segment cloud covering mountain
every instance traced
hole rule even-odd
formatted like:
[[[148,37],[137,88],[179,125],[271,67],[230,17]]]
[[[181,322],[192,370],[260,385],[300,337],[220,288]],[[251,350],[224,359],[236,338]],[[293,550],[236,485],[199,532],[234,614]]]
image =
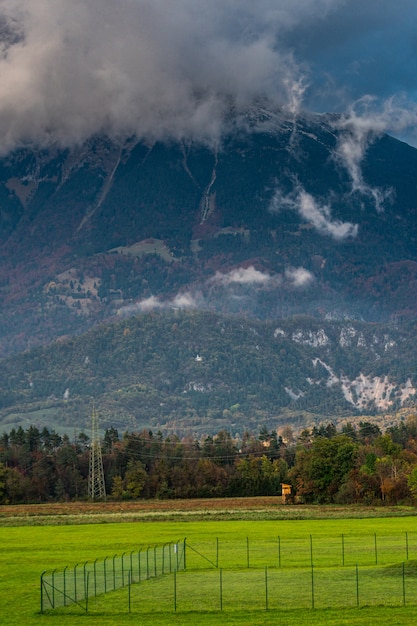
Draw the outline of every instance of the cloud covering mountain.
[[[33,143],[71,145],[98,133],[105,133],[115,137],[134,134],[145,139],[185,138],[213,142],[219,139],[233,110],[235,118],[256,100],[284,109],[291,116],[301,108],[319,111],[332,109],[346,113],[345,123],[358,132],[375,128],[378,132],[387,130],[416,141],[410,130],[416,120],[414,67],[417,8],[413,0],[369,0],[365,3],[358,0],[245,0],[176,0],[54,0],[0,0],[0,149],[3,153],[20,145]]]

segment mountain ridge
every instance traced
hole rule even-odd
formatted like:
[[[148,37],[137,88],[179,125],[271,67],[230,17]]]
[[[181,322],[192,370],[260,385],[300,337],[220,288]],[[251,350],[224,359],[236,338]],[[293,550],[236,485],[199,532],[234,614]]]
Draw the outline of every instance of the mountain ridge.
[[[340,119],[334,115],[274,121],[263,112],[264,121],[254,121],[250,132],[241,130],[227,137],[217,149],[191,144],[143,144],[134,139],[120,143],[98,137],[73,150],[16,151],[0,160],[0,259],[1,321],[0,354],[5,355],[63,335],[83,332],[96,322],[112,318],[120,308],[139,306],[153,297],[164,303],[185,295],[196,306],[224,312],[247,314],[264,318],[304,312],[320,317],[331,314],[373,320],[414,316],[417,281],[416,229],[417,191],[413,177],[417,162],[417,150],[387,136],[371,137],[362,163],[342,164],[337,145],[349,146],[354,138],[340,131]],[[78,292],[62,286],[64,301],[47,287],[66,272],[73,275]],[[148,240],[158,242],[154,250],[145,248]],[[383,210],[379,204],[385,196],[387,205]]]
[[[146,428],[168,432],[216,432],[220,429],[254,432],[263,425],[276,428],[291,424],[296,427],[328,421],[339,423],[346,419],[368,415],[395,415],[403,406],[412,409],[417,389],[417,375],[414,370],[416,343],[414,321],[399,327],[361,322],[326,322],[301,316],[273,321],[248,320],[208,312],[171,310],[144,314],[93,329],[81,337],[68,339],[3,360],[0,364],[1,377],[4,382],[0,394],[0,420],[3,428],[29,422],[39,426],[45,421],[57,428],[87,428],[92,402],[99,404],[103,428],[122,423],[132,430]]]
[[[408,329],[417,315],[417,150],[389,136],[370,132],[359,134],[341,115],[285,116],[255,106],[217,146],[175,141],[142,143],[134,137],[117,141],[99,136],[72,148],[21,149],[0,158],[0,352],[7,373],[11,356],[58,340],[65,343],[98,325],[105,338],[108,324],[129,324],[129,319],[154,312],[158,319],[175,311],[240,318],[245,323],[284,324],[283,319],[303,315],[310,320],[300,327],[302,349],[319,349],[320,335],[311,326],[331,323],[345,323],[344,341],[352,343],[357,323],[379,324],[378,336],[384,336],[383,327],[405,335],[414,346]],[[332,406],[336,416],[347,410],[360,411],[390,410],[412,401],[414,363],[409,355],[403,372],[393,351],[379,353],[377,368],[351,371],[321,353],[308,354],[309,370],[280,386],[281,408],[294,401],[305,409]],[[180,394],[191,392],[202,398],[210,381],[184,379]],[[15,395],[21,410],[24,396],[7,383],[3,393]],[[322,387],[318,404],[312,392],[317,389],[316,374],[321,367]],[[216,400],[219,411],[227,411],[239,401]],[[158,418],[155,388],[146,407]],[[296,360],[296,338],[286,337],[292,357]],[[264,418],[272,419],[271,411],[261,407]],[[52,394],[61,399],[68,386]],[[86,412],[87,392],[80,406]],[[356,345],[354,358],[363,359]],[[108,393],[100,384],[96,394]]]

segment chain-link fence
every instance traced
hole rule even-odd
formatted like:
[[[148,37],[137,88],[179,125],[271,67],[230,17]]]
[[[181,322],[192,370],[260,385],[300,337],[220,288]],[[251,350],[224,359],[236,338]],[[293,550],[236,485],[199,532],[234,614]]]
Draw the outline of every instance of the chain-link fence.
[[[280,536],[265,538],[254,536],[239,539],[221,540],[212,538],[202,541],[187,542],[187,569],[200,569],[211,564],[225,569],[246,568],[277,568],[320,567],[389,565],[395,563],[407,562],[417,558],[417,533],[407,532],[387,535],[380,535],[376,533],[363,534],[317,535],[308,535]]]
[[[180,611],[289,609],[338,607],[342,608],[378,605],[394,605],[417,604],[417,533],[401,533],[390,535],[365,534],[332,536],[318,535],[277,537],[269,539],[254,536],[220,541],[216,538],[198,541],[183,540],[163,545],[149,547],[58,571],[44,572],[41,578],[41,611],[77,603],[85,611],[115,612],[122,610],[141,613]],[[126,586],[126,592],[116,592]]]
[[[67,567],[62,570],[44,571],[41,576],[41,612],[50,609],[77,604],[87,612],[89,600],[99,595],[118,590],[126,586],[177,571],[185,568],[185,540],[153,546],[108,557],[92,562],[79,563],[72,567]]]
[[[113,611],[123,609],[134,613],[153,614],[157,612],[240,611],[291,610],[299,609],[352,608],[367,606],[397,606],[417,604],[417,569],[415,565],[401,563],[396,566],[351,566],[327,568],[255,568],[235,570],[219,569],[177,572],[174,579],[166,577],[147,587],[147,583],[138,587],[132,587],[129,610],[126,599],[122,598],[109,609]]]

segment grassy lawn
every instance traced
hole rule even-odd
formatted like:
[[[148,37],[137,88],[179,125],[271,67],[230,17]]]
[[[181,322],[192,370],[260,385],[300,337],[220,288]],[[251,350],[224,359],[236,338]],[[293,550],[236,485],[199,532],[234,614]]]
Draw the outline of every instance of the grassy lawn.
[[[55,521],[47,525],[0,526],[0,623],[21,625],[44,624],[122,624],[137,623],[158,625],[185,624],[357,624],[414,624],[417,608],[412,606],[402,606],[402,565],[408,548],[410,561],[417,560],[417,526],[415,516],[350,518],[348,509],[344,518],[262,520],[259,511],[256,519],[189,521],[184,517],[177,521],[171,517],[164,521],[124,522],[122,513],[118,521],[113,513],[112,523],[79,523],[95,521],[88,517],[74,525]],[[128,613],[127,589],[91,600],[88,616],[74,607],[39,615],[39,581],[42,570],[60,569],[153,545],[184,538],[210,558],[216,558],[216,537],[219,543],[219,565],[223,568],[223,612],[219,611],[219,570],[201,571],[200,556],[189,551],[187,568],[193,570],[186,574],[178,573],[178,613],[173,613],[172,594],[173,576],[168,576],[131,587],[132,614]],[[307,579],[307,590],[311,574],[308,562],[312,553],[317,565],[315,572],[315,609],[294,609],[289,590],[294,589],[294,567]],[[325,597],[331,597],[331,584],[336,590],[345,585],[352,608],[326,607]],[[274,562],[268,563],[268,610],[265,609],[264,572],[258,567],[261,557],[255,550],[258,543],[268,547],[261,552]],[[361,608],[356,608],[356,591],[355,564],[361,554],[364,561],[360,575],[362,589]],[[364,606],[367,594],[375,594],[381,605],[391,594],[395,607]],[[238,568],[247,560],[248,544],[252,570],[244,580]],[[343,537],[347,580],[340,579]],[[415,586],[406,588],[410,598],[417,598]],[[280,540],[282,568],[278,568],[278,536]],[[197,600],[203,604],[204,611],[194,611]],[[250,595],[257,590],[258,599],[254,605]],[[379,563],[377,575],[372,560],[376,558]],[[234,602],[236,592],[240,593],[238,605]],[[323,567],[330,559],[331,567]],[[415,585],[411,576],[409,585]]]

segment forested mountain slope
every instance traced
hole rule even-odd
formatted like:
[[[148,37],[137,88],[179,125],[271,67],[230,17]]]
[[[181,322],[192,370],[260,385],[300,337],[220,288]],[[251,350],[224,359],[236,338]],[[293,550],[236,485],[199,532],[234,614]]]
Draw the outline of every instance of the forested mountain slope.
[[[0,363],[1,389],[0,395],[1,419],[4,430],[20,424],[50,425],[67,431],[88,428],[93,401],[99,409],[103,429],[112,426],[132,429],[150,428],[179,433],[213,433],[224,427],[231,432],[257,431],[262,425],[276,429],[286,424],[298,426],[311,422],[338,421],[347,416],[375,413],[382,415],[412,404],[417,387],[417,374],[415,370],[416,322],[410,322],[401,326],[345,321],[321,321],[301,316],[272,322],[251,320],[205,312],[172,310],[148,313],[96,328],[81,337],[63,340],[4,360]]]

